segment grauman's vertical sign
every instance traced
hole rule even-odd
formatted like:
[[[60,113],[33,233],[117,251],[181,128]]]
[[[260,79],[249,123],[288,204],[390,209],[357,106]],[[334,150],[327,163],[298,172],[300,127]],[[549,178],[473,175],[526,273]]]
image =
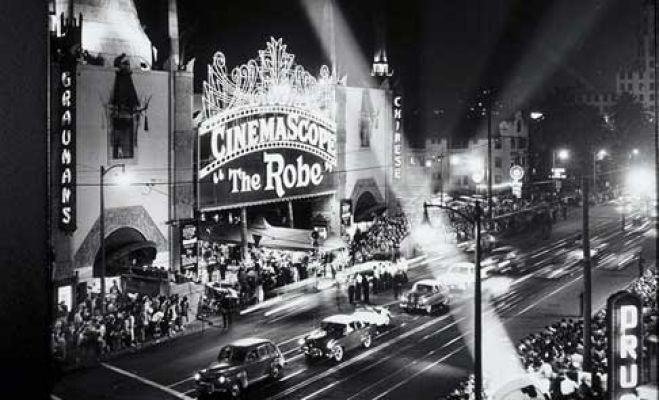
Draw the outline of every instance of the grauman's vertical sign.
[[[56,89],[53,124],[54,134],[53,141],[56,146],[55,157],[57,167],[58,190],[56,197],[58,201],[57,210],[57,216],[60,229],[65,232],[70,233],[76,230],[76,189],[75,148],[76,144],[75,133],[76,126],[75,105],[75,63],[62,63],[55,76],[56,80]]]
[[[393,99],[394,132],[393,145],[393,177],[396,181],[401,179],[402,159],[402,96],[396,94]]]
[[[609,349],[608,354],[608,399],[613,400],[637,400],[636,389],[641,384],[642,370],[642,354],[643,350],[642,333],[643,316],[642,311],[642,304],[640,298],[636,295],[626,291],[621,291],[609,297],[607,304],[608,332]]]

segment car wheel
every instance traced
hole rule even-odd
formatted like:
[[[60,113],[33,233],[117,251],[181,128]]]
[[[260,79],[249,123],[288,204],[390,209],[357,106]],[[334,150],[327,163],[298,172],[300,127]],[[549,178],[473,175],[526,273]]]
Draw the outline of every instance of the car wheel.
[[[337,362],[341,362],[343,360],[344,354],[344,349],[340,346],[336,345],[332,350],[332,355],[333,359]]]
[[[230,390],[230,394],[232,398],[237,399],[241,398],[242,394],[242,386],[239,382],[235,382],[231,385]]]
[[[283,374],[281,373],[283,372],[281,366],[277,365],[274,365],[271,370],[270,373],[270,375],[271,379],[276,381],[277,380],[281,379]]]
[[[363,347],[368,349],[369,348],[371,347],[372,343],[372,338],[370,334],[368,334],[364,339],[362,345],[363,343]]]

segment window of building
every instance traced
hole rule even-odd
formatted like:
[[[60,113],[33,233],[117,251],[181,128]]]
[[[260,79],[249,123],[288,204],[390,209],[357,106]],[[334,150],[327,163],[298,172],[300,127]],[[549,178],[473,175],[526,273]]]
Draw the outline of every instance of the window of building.
[[[654,90],[655,86],[655,83],[653,82],[652,81],[649,85],[650,90]]]
[[[639,83],[639,90],[642,91],[646,88],[645,87],[643,83]]]
[[[502,168],[502,159],[499,157],[495,157],[495,168]]]
[[[654,61],[652,60],[650,60],[649,63],[650,68],[653,68],[654,66]]]
[[[649,100],[653,101],[654,99],[654,94],[650,93],[652,94],[649,94]]]
[[[632,79],[633,75],[632,77],[632,73],[630,70],[627,74],[627,78],[630,79]]]
[[[629,92],[630,90],[630,93],[633,89],[632,83],[628,83],[627,88]]]
[[[494,141],[494,148],[497,149],[501,149],[502,147],[501,139],[500,138],[496,138]]]
[[[497,184],[501,184],[503,180],[502,181],[502,176],[500,175],[495,175],[495,182],[493,183]]]
[[[644,96],[643,94],[639,94],[639,101],[642,102],[644,101]]]
[[[517,120],[516,125],[516,129],[517,133],[520,133],[522,129],[522,127],[521,120]]]
[[[625,91],[625,87],[624,83],[620,83],[620,91],[623,92]]]
[[[521,138],[519,138],[519,148],[526,148],[527,146],[527,138],[523,137]]]

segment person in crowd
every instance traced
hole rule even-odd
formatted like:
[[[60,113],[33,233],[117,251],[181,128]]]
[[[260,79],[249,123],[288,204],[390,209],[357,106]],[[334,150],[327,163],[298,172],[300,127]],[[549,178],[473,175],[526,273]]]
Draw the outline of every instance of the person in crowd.
[[[348,295],[349,303],[354,306],[355,298],[355,281],[353,277],[349,277],[348,280]]]
[[[365,275],[361,274],[360,275],[362,278],[362,286],[364,302],[366,304],[370,304],[370,285],[368,279]]]

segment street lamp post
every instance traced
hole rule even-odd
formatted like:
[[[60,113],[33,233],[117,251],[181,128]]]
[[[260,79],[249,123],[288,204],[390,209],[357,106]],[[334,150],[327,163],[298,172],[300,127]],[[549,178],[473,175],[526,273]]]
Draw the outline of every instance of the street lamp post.
[[[106,292],[105,277],[106,271],[105,236],[105,217],[104,194],[104,178],[106,174],[114,168],[121,167],[123,173],[125,173],[125,164],[116,164],[107,168],[101,164],[100,169],[100,214],[99,221],[101,262],[100,275],[101,306],[101,314],[105,314]]]
[[[474,334],[475,338],[474,355],[475,397],[476,400],[482,400],[483,384],[482,357],[482,325],[481,280],[480,269],[482,251],[481,244],[481,222],[483,215],[482,209],[478,201],[475,205],[474,215],[470,216],[460,211],[441,204],[432,204],[425,202],[423,204],[424,210],[423,219],[423,223],[429,224],[428,208],[433,207],[447,210],[455,213],[474,226],[475,253],[475,258],[474,262],[475,266],[474,305]]]

